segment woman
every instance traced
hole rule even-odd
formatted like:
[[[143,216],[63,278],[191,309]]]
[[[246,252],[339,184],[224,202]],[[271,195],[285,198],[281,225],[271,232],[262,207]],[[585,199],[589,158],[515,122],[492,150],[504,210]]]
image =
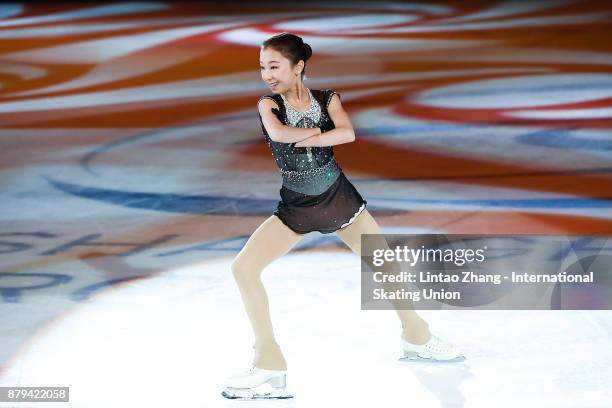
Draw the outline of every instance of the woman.
[[[255,335],[255,356],[251,368],[246,372],[229,378],[223,395],[228,398],[289,398],[285,386],[287,364],[273,333],[266,292],[260,279],[261,272],[270,263],[288,252],[307,232],[336,233],[357,255],[361,253],[361,234],[382,234],[381,230],[366,208],[367,203],[345,176],[334,157],[332,146],[355,141],[355,136],[351,122],[341,103],[339,94],[332,89],[322,90],[310,90],[304,85],[305,65],[312,54],[311,47],[298,36],[288,33],[282,33],[268,38],[260,48],[260,67],[262,78],[273,93],[261,97],[258,104],[262,130],[282,175],[281,199],[275,212],[257,228],[232,263],[232,271],[238,286]],[[405,354],[438,360],[456,359],[460,355],[454,348],[429,332],[427,323],[412,310],[397,310],[403,327],[401,343]]]

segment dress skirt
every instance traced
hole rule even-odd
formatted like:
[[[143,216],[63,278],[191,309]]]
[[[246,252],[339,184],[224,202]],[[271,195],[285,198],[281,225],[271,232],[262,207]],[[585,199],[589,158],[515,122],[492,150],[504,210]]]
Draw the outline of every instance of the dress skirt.
[[[281,200],[273,214],[280,218],[282,222],[295,232],[302,234],[315,231],[327,234],[350,225],[365,208],[367,203],[362,197],[351,182],[346,177],[342,171],[336,181],[325,191],[318,195],[308,195],[290,190],[283,185],[280,190]]]

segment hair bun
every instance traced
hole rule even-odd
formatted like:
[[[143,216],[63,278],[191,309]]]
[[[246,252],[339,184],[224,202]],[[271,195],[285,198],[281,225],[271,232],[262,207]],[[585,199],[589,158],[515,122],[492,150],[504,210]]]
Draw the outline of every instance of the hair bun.
[[[309,44],[307,43],[303,43],[304,53],[304,61],[306,62],[312,55],[312,50]]]

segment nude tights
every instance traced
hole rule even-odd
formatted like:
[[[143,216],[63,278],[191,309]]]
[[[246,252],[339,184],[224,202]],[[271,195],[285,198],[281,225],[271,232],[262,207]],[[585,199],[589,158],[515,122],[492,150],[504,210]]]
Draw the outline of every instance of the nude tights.
[[[237,283],[243,302],[255,336],[253,365],[259,368],[278,370],[287,370],[287,364],[279,345],[276,341],[271,320],[267,295],[261,280],[261,274],[267,265],[290,251],[304,236],[293,231],[284,224],[277,216],[272,215],[263,222],[253,233],[233,261],[231,267],[234,278]],[[361,254],[361,234],[382,234],[381,230],[369,212],[365,208],[358,217],[348,226],[335,232],[341,239],[355,254]],[[398,305],[396,311],[402,324],[402,335],[404,339],[416,344],[424,344],[430,337],[427,323],[411,309],[405,305]]]

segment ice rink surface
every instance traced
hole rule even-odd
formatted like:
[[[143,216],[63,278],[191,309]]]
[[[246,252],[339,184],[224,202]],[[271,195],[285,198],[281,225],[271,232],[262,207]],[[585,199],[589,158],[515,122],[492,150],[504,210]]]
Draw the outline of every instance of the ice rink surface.
[[[224,378],[243,370],[252,359],[252,335],[227,261],[194,264],[97,294],[48,326],[26,344],[1,377],[0,385],[69,384],[71,407],[139,406],[162,407],[170,405],[192,407],[277,406],[298,407],[351,405],[364,406],[474,407],[497,406],[605,407],[612,396],[607,380],[612,376],[610,342],[612,331],[609,311],[544,311],[442,310],[418,312],[429,321],[431,330],[458,346],[468,358],[462,363],[399,363],[401,325],[392,310],[360,310],[359,258],[350,253],[319,254],[315,253],[292,253],[272,263],[262,276],[268,292],[276,334],[288,363],[288,388],[295,398],[283,401],[229,401],[220,397]],[[65,403],[44,403],[48,406],[65,407]]]

